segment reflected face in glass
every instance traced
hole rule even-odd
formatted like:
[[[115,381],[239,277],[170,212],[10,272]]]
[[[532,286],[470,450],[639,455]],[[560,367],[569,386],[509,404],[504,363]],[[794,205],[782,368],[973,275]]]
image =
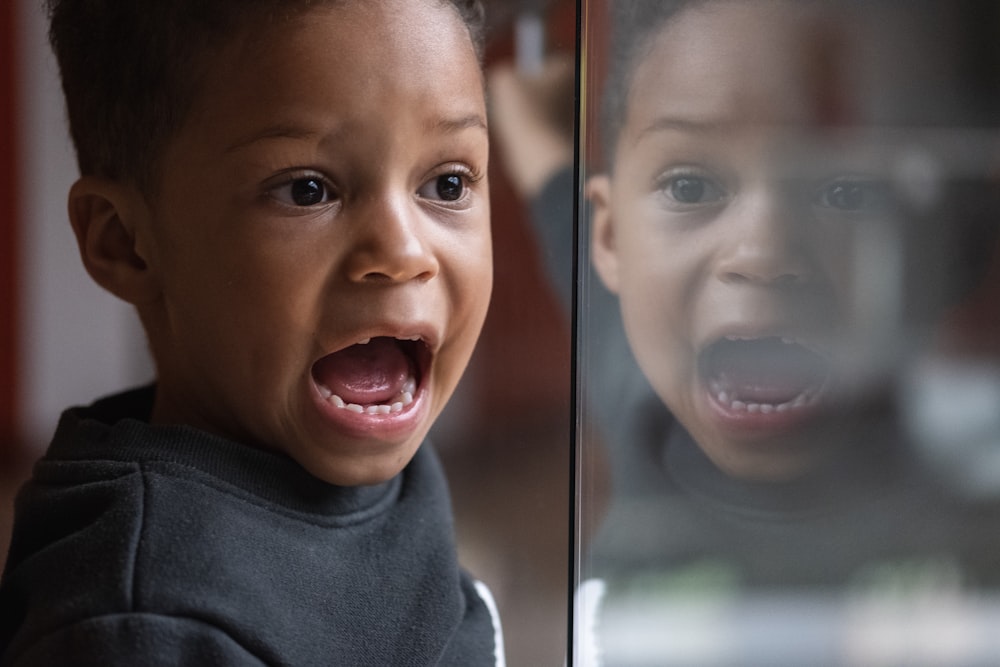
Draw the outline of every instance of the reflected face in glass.
[[[884,217],[883,169],[875,152],[821,129],[835,112],[814,45],[823,43],[819,13],[787,3],[717,3],[685,10],[662,30],[636,68],[610,175],[594,177],[588,186],[593,208],[593,261],[604,282],[618,295],[628,338],[638,361],[659,396],[717,466],[735,477],[764,480],[786,479],[807,471],[827,451],[829,424],[852,380],[844,341],[856,336],[851,323],[853,245],[858,231]]]
[[[441,2],[325,3],[292,20],[256,26],[213,61],[199,101],[164,155],[149,227],[153,244],[149,256],[160,282],[160,301],[147,309],[159,373],[155,421],[187,424],[289,455],[317,477],[341,485],[372,484],[392,477],[410,460],[462,375],[485,317],[492,280],[487,181],[488,142],[481,72],[466,28],[453,8]]]

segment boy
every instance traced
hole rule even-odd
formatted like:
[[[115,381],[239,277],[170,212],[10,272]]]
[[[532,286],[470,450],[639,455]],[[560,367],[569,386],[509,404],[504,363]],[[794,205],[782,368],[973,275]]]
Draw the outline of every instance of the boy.
[[[487,592],[457,567],[445,483],[431,451],[420,445],[466,366],[485,316],[491,284],[486,122],[479,58],[482,16],[475,2],[402,1],[173,0],[161,3],[51,1],[51,35],[60,65],[82,175],[69,194],[69,212],[85,266],[96,282],[137,307],[156,366],[156,385],[66,411],[50,448],[22,493],[0,600],[0,649],[3,665],[95,664],[502,665],[502,645]]]

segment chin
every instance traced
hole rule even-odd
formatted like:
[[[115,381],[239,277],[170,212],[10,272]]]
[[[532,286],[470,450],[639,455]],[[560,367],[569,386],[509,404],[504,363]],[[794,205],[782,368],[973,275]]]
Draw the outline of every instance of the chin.
[[[811,465],[800,461],[778,462],[770,461],[765,464],[747,464],[734,467],[728,470],[723,470],[728,476],[748,482],[775,483],[791,482],[806,475],[812,469]]]
[[[387,481],[398,475],[409,463],[415,454],[417,447],[413,451],[390,453],[358,459],[353,457],[346,460],[338,458],[331,460],[322,457],[318,460],[301,457],[294,457],[301,466],[313,476],[327,483],[338,486],[365,486],[376,485]]]
[[[739,447],[741,451],[734,455],[713,459],[713,463],[724,473],[731,478],[749,482],[774,483],[790,482],[807,475],[819,464],[816,458],[801,449],[801,444],[792,452],[775,451],[773,447],[769,447],[767,451],[747,452],[747,443],[741,443]]]

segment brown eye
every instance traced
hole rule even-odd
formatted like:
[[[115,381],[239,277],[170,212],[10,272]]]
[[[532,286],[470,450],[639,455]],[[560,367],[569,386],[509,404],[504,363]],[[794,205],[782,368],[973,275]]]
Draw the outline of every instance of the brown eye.
[[[326,200],[326,189],[322,182],[318,179],[312,178],[303,178],[292,182],[290,189],[290,196],[293,203],[298,206],[311,206],[322,203]]]
[[[449,174],[438,177],[436,186],[439,197],[446,201],[455,201],[461,198],[464,191],[464,184],[460,176],[453,174]]]
[[[462,200],[467,192],[466,178],[460,173],[446,173],[437,176],[425,183],[417,192],[420,196],[428,199],[449,202],[454,202]]]
[[[680,174],[663,179],[660,184],[660,190],[668,199],[677,204],[688,206],[702,205],[718,202],[725,198],[726,194],[723,188],[712,179],[693,174]]]
[[[325,179],[317,175],[305,175],[284,182],[271,189],[268,194],[279,202],[287,206],[306,208],[326,204],[335,199],[335,195]]]
[[[820,206],[846,212],[855,212],[874,209],[885,204],[886,191],[878,182],[859,180],[837,180],[821,188],[816,195],[815,203]]]
[[[706,189],[706,185],[702,179],[694,178],[679,178],[673,180],[670,185],[671,196],[676,200],[682,203],[697,203],[703,200]]]

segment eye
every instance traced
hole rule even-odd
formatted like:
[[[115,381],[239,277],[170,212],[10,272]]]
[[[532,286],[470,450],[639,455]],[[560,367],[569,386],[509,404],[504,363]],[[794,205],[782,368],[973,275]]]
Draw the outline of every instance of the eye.
[[[883,207],[886,202],[887,193],[884,184],[872,180],[850,179],[838,179],[821,187],[817,192],[815,198],[815,205],[847,212],[865,211]]]
[[[271,196],[284,204],[299,207],[311,207],[329,202],[333,197],[329,188],[320,176],[304,176],[291,180],[276,187],[270,191]]]
[[[716,203],[726,198],[726,191],[718,182],[709,177],[694,173],[666,174],[657,184],[661,193],[673,203],[685,206],[695,206]]]
[[[455,172],[450,172],[436,176],[425,183],[418,189],[417,194],[426,199],[448,202],[456,202],[462,200],[466,194],[468,189],[467,183],[469,179],[468,175]]]

